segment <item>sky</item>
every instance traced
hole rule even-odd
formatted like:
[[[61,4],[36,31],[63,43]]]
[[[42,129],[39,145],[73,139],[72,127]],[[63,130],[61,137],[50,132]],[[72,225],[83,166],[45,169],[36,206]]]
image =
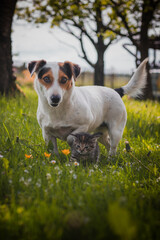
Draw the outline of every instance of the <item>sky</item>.
[[[14,20],[12,28],[13,28],[12,35],[12,45],[13,59],[15,62],[20,61],[25,62],[29,62],[33,60],[37,60],[44,59],[47,61],[55,61],[62,62],[67,60],[76,63],[80,65],[83,71],[89,70],[93,71],[86,61],[78,56],[78,51],[80,54],[80,46],[78,41],[73,37],[65,33],[57,27],[51,29],[48,24],[42,24],[37,28],[34,24],[23,21],[18,21]],[[124,73],[131,74],[135,68],[135,62],[133,57],[123,48],[122,44],[128,42],[128,40],[124,39],[110,46],[107,50],[104,57],[105,69],[105,73]],[[87,40],[85,43],[85,48],[91,60],[95,62],[96,60],[96,54],[92,46]]]

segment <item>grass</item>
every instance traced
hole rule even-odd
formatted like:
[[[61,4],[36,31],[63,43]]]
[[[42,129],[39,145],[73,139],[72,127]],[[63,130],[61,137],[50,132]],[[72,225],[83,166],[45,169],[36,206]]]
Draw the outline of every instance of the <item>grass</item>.
[[[96,165],[90,165],[85,168],[82,165],[76,166],[69,164],[69,157],[61,153],[59,158],[53,155],[49,157],[45,156],[44,152],[49,153],[49,149],[45,146],[39,126],[36,119],[37,97],[35,92],[31,89],[25,87],[26,98],[18,96],[15,98],[6,99],[0,96],[0,234],[2,240],[17,239],[35,240],[40,239],[66,239],[70,240],[74,239],[120,239],[124,240],[137,239],[160,239],[160,143],[159,139],[160,127],[160,104],[157,102],[140,102],[125,98],[124,99],[128,114],[128,119],[124,134],[118,148],[118,153],[115,159],[109,162],[107,159],[107,153],[103,146],[100,144],[101,152],[100,162]],[[69,149],[66,142],[58,141],[59,151],[63,149]],[[128,141],[131,148],[131,152],[125,151],[125,141]],[[33,156],[30,158],[25,157],[25,154]],[[56,163],[50,162],[54,159]]]

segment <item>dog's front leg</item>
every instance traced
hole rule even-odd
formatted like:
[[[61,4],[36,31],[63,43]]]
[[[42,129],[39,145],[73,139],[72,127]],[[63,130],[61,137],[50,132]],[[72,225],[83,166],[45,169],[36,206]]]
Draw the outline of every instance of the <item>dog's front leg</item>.
[[[54,150],[54,152],[58,157],[59,155],[57,144],[57,139],[56,138],[52,136],[51,139],[51,140],[53,144]]]
[[[43,130],[42,133],[44,139],[47,146],[48,145],[50,140],[53,144],[54,149],[54,153],[58,156],[59,156],[59,154],[58,150],[56,137],[53,136],[48,133],[48,131]]]

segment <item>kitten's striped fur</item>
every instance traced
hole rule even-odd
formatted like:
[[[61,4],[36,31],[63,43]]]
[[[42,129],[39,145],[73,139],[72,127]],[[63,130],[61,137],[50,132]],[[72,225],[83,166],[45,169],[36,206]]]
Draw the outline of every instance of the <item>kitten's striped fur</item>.
[[[72,135],[74,138],[71,147],[71,156],[70,160],[72,161],[76,161],[83,162],[83,164],[86,164],[86,161],[93,162],[98,162],[100,153],[99,147],[97,141],[98,138],[102,135],[101,133],[97,133],[93,134],[86,133],[80,132],[82,133],[79,133]]]

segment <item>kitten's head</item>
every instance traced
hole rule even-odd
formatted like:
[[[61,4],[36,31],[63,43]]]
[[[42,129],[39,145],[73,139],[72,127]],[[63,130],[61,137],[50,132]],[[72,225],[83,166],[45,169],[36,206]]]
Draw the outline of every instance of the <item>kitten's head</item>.
[[[103,133],[98,133],[92,134],[92,135],[88,133],[85,133],[81,132],[83,133],[71,134],[74,138],[72,147],[80,154],[82,155],[86,155],[90,153],[95,150],[95,149],[97,145],[97,140],[102,134]]]

